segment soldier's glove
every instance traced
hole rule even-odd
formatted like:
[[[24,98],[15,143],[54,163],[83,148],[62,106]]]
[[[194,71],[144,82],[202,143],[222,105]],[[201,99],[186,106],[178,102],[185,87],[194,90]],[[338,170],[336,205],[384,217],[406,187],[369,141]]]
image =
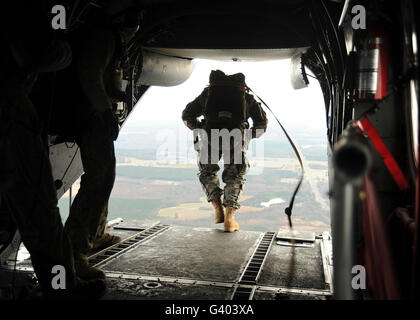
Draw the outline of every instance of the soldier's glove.
[[[186,126],[191,130],[198,129],[202,128],[202,122],[201,122],[196,119],[192,119],[194,120],[187,120],[183,122],[187,125]]]
[[[100,113],[99,116],[104,127],[106,128],[109,135],[114,141],[118,138],[119,131],[119,127],[118,120],[114,112],[110,109],[106,109],[106,111]]]
[[[265,132],[266,130],[266,126],[255,126],[251,128],[252,134],[252,139],[261,137]]]

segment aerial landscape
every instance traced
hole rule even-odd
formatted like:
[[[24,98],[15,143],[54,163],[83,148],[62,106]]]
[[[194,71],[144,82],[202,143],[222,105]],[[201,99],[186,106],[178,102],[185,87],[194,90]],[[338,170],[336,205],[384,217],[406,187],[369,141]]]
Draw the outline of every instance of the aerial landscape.
[[[213,207],[206,201],[197,176],[196,154],[192,146],[192,136],[187,136],[184,143],[183,131],[176,126],[172,128],[155,126],[136,128],[126,128],[116,144],[117,175],[109,206],[109,221],[116,218],[141,220],[146,219],[159,221],[163,223],[188,226],[216,228],[220,226],[213,223]],[[266,231],[287,228],[287,221],[284,211],[299,178],[300,168],[291,148],[287,141],[279,130],[271,128],[263,139],[253,142],[247,152],[251,168],[245,177],[247,181],[241,199],[241,207],[236,216],[242,230]],[[310,132],[297,130],[294,136],[304,158],[305,170],[305,179],[295,201],[293,213],[293,225],[296,230],[321,231],[330,230],[329,217],[327,156],[326,138],[318,131]],[[59,202],[63,220],[68,213],[68,192]],[[79,181],[73,185],[73,195],[77,192]],[[175,141],[165,140],[165,136]]]
[[[211,70],[221,69],[230,75],[240,71],[246,75],[247,83],[268,103],[296,143],[303,157],[305,169],[304,181],[296,198],[293,210],[293,225],[296,230],[330,231],[328,188],[327,131],[322,93],[316,81],[303,90],[293,90],[288,76],[290,64],[287,59],[277,61],[242,63],[236,63],[202,60],[198,61],[194,71],[188,80],[176,87],[151,87],[141,99],[122,127],[115,148],[117,163],[116,178],[109,205],[109,221],[116,218],[141,220],[146,219],[168,224],[212,228],[223,228],[213,223],[213,207],[206,201],[197,176],[197,154],[193,146],[193,134],[181,121],[181,114],[187,103],[193,100],[208,83],[208,76]],[[261,138],[252,140],[247,153],[251,168],[245,176],[246,182],[240,202],[241,207],[236,216],[242,230],[273,231],[289,227],[284,213],[300,175],[300,167],[292,148],[271,113],[265,109],[268,119],[267,131]],[[59,201],[60,210],[64,222],[68,214],[68,192]],[[80,184],[77,180],[72,189],[73,198]],[[220,169],[219,176],[223,187]]]

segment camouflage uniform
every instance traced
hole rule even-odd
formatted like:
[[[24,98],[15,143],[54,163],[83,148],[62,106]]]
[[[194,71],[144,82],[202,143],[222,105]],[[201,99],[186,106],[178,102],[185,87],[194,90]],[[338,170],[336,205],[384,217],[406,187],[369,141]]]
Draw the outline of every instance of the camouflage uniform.
[[[1,212],[6,209],[7,213],[13,220],[20,232],[23,242],[30,253],[33,267],[44,292],[51,292],[52,266],[57,265],[65,266],[68,287],[75,286],[75,280],[72,250],[69,239],[64,231],[57,203],[57,196],[54,184],[47,150],[41,136],[41,125],[35,109],[28,96],[39,72],[48,72],[58,70],[69,65],[71,61],[71,49],[65,42],[53,41],[50,33],[51,29],[48,22],[45,29],[38,19],[43,16],[38,9],[38,5],[29,0],[23,7],[27,10],[20,11],[19,5],[0,17],[2,43],[6,44],[0,53],[0,121],[0,202]],[[24,22],[23,31],[16,27],[16,21]],[[14,18],[13,13],[19,15]]]
[[[111,89],[115,79],[115,73],[118,56],[121,52],[119,45],[121,41],[110,27],[96,27],[88,30],[81,41],[76,47],[75,60],[81,87],[86,98],[84,103],[85,111],[81,116],[84,124],[82,133],[76,140],[80,149],[84,172],[81,178],[80,188],[71,207],[69,216],[64,227],[71,238],[75,254],[87,254],[95,240],[101,237],[105,233],[108,213],[108,202],[113,186],[115,178],[115,167],[116,163],[113,140],[117,137],[110,130],[110,126],[117,125],[117,119],[107,121],[102,118],[105,113],[112,114],[112,105],[114,96],[120,94],[115,99],[120,101],[124,93],[120,91]]]
[[[196,99],[187,105],[182,114],[182,118],[187,127],[193,130],[198,128],[202,128],[207,132],[208,140],[208,151],[203,152],[207,142],[203,138],[199,139],[198,155],[199,179],[203,189],[207,197],[208,202],[220,198],[223,194],[223,205],[226,207],[241,208],[238,200],[246,180],[244,177],[249,168],[249,163],[246,156],[246,152],[249,142],[245,134],[242,134],[240,162],[235,164],[234,157],[234,153],[235,145],[232,140],[227,150],[219,141],[218,150],[218,158],[211,161],[211,153],[212,146],[210,133],[210,129],[200,123],[197,118],[203,115],[208,89],[206,88]],[[256,138],[256,129],[261,129],[265,132],[267,125],[267,120],[265,112],[251,94],[246,94],[246,105],[247,119],[251,118],[253,122],[253,126],[251,129],[252,137]],[[220,182],[217,174],[220,168],[216,162],[223,157],[224,161],[224,169],[222,175],[222,179],[225,184],[224,190],[220,188]]]

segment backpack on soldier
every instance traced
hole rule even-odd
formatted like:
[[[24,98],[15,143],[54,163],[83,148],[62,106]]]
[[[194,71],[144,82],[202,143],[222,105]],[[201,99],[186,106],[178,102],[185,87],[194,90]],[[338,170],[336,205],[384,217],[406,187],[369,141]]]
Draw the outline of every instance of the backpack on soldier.
[[[208,129],[221,129],[225,128],[230,130],[236,128],[243,128],[244,123],[247,121],[246,110],[246,101],[245,96],[247,88],[245,81],[245,77],[241,72],[233,75],[225,75],[222,71],[218,70],[216,71],[212,71],[210,75],[210,82],[208,88],[207,98],[204,110],[205,127]]]

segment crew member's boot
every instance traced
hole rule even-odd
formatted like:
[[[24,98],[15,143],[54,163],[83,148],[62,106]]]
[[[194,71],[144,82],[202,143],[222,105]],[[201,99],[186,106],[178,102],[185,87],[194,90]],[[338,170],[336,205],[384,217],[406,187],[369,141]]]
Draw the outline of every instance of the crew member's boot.
[[[87,256],[84,254],[75,254],[74,257],[74,263],[76,274],[77,276],[83,280],[104,279],[105,277],[105,273],[101,270],[89,264]]]
[[[226,207],[226,213],[224,221],[224,231],[227,232],[232,232],[237,231],[239,230],[239,226],[238,224],[234,219],[234,214],[236,210],[235,208],[231,207]]]
[[[109,247],[122,241],[121,237],[109,234],[110,233],[104,233],[100,238],[94,241],[92,246],[92,250],[101,250],[105,248]]]
[[[225,217],[224,208],[222,204],[222,202],[220,198],[210,201],[215,209],[215,223],[223,223]]]

